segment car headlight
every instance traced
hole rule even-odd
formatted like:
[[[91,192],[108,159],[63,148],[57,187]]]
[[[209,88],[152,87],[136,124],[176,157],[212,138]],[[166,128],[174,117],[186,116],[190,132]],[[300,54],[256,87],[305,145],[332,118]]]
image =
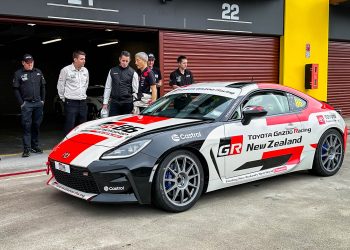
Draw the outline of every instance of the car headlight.
[[[152,140],[139,140],[141,141],[137,141],[129,143],[120,147],[118,147],[108,151],[101,156],[101,159],[115,159],[131,157],[139,152],[148,145],[151,141]]]

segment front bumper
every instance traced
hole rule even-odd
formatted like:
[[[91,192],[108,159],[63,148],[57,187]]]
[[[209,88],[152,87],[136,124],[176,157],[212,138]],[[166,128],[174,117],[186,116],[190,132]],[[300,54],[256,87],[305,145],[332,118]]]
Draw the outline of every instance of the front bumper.
[[[112,161],[108,160],[103,160],[92,162],[87,168],[70,165],[70,172],[68,173],[55,168],[54,160],[49,159],[50,167],[53,176],[47,183],[61,191],[82,199],[93,202],[122,203],[138,202],[141,204],[149,204],[151,201],[151,190],[152,184],[149,180],[153,167],[156,163],[156,159],[147,155],[143,155],[132,159],[128,159]]]

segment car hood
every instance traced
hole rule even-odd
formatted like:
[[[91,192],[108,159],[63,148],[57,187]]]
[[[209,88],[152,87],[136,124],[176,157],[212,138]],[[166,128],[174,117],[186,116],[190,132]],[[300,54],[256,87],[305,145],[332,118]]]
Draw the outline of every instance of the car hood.
[[[128,115],[124,116],[118,116],[101,119],[83,124],[74,129],[67,137],[67,139],[78,143],[82,143],[90,145],[101,146],[112,148],[134,137],[147,132],[154,131],[168,127],[199,121],[195,119],[184,119],[137,115]]]

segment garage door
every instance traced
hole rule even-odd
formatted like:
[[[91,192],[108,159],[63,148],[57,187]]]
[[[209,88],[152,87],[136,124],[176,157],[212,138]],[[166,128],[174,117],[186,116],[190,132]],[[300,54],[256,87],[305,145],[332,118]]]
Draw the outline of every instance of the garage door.
[[[345,117],[350,117],[350,43],[330,41],[329,46],[329,51],[328,74],[328,102],[336,108],[341,109]]]
[[[177,64],[176,60],[179,55],[186,55],[188,59],[188,67],[193,73],[196,82],[209,81],[234,81],[239,80],[248,81],[253,80],[257,82],[274,83],[278,83],[279,73],[278,75],[279,63],[279,38],[272,37],[239,36],[227,35],[205,34],[176,32],[160,31],[160,59],[162,72],[164,72],[164,78],[165,84],[164,88],[165,92],[171,90],[168,84],[170,73],[177,68]]]

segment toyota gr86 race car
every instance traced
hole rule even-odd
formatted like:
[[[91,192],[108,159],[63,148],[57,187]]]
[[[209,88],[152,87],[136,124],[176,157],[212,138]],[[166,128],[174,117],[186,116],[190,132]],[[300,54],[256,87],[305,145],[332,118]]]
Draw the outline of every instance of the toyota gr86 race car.
[[[48,166],[53,174],[48,184],[68,194],[93,202],[138,202],[142,204],[152,203],[166,211],[180,212],[191,208],[203,193],[248,182],[301,170],[309,169],[317,175],[326,176],[334,175],[341,167],[344,156],[347,134],[346,124],[340,115],[330,106],[296,90],[275,84],[237,83],[203,83],[176,89],[166,95],[147,108],[139,115],[125,115],[106,118],[85,123],[75,128],[53,150],[49,156]]]

